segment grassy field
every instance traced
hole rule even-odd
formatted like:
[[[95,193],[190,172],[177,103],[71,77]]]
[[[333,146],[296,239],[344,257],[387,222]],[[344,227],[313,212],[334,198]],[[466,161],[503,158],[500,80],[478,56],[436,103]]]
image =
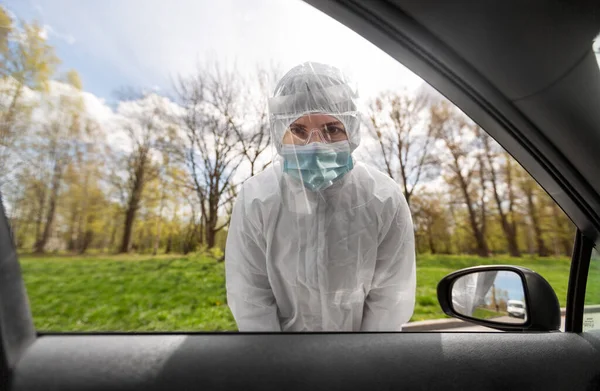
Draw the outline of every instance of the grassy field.
[[[71,257],[67,256],[47,257],[37,257],[22,255],[20,259],[34,317],[36,328],[43,331],[197,331],[236,330],[235,323],[226,303],[224,264],[202,256],[160,256],[154,257],[147,255]],[[488,259],[465,256],[419,256],[417,263],[417,303],[412,321],[440,318],[444,316],[439,307],[436,296],[436,288],[438,281],[450,272],[469,266],[485,264],[513,264],[530,268],[538,272],[549,281],[557,293],[561,306],[565,306],[570,261],[566,258],[547,258],[543,259],[496,257]],[[600,286],[594,284],[598,291],[593,294],[600,298]]]
[[[503,316],[507,316],[507,313],[503,312],[496,312],[496,311],[484,308],[477,308],[472,312],[472,317],[476,319],[491,319]]]

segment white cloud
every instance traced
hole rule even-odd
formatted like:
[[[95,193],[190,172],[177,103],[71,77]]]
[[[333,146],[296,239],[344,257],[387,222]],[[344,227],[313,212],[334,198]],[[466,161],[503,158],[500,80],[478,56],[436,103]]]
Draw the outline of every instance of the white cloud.
[[[58,14],[59,5],[46,9],[45,17],[55,31],[71,31],[76,37],[82,49],[87,51],[91,59],[95,58],[112,63],[135,85],[146,87],[157,85],[170,86],[169,78],[177,74],[193,72],[198,61],[211,57],[224,61],[236,62],[241,69],[253,68],[257,64],[267,65],[271,63],[280,64],[284,71],[303,61],[319,61],[338,66],[355,79],[362,96],[369,97],[382,90],[404,87],[411,89],[421,85],[421,79],[368,41],[338,22],[299,0],[261,0],[250,3],[244,0],[225,0],[217,2],[205,0],[181,0],[174,2],[159,0],[131,0],[112,7],[109,2],[68,2],[68,15]],[[74,37],[64,34],[57,34],[67,41],[74,42]]]
[[[45,24],[42,29],[40,34],[43,39],[54,38],[61,40],[69,44],[69,45],[73,45],[76,41],[72,35],[59,32],[51,26],[47,24]]]
[[[40,38],[44,40],[48,40],[49,33],[48,35],[48,33],[50,29],[50,26],[46,25],[44,25],[40,30],[38,35],[39,35]]]

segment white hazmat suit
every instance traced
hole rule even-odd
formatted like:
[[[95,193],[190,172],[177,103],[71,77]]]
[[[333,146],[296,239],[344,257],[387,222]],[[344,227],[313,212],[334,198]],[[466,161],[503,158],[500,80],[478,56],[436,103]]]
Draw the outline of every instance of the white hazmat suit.
[[[272,166],[244,183],[234,207],[226,245],[226,278],[228,302],[240,331],[399,331],[413,314],[416,288],[414,236],[410,211],[398,184],[381,172],[351,158],[346,172],[320,183],[317,190],[304,183],[301,175],[290,175],[290,171],[299,166],[288,166],[284,158],[278,158]],[[291,70],[279,83],[269,104],[273,142],[281,155],[283,136],[290,124],[300,117],[312,113],[322,113],[336,117],[345,125],[351,152],[358,146],[360,117],[354,100],[356,96],[341,73],[336,68],[314,63],[305,63]]]
[[[462,276],[455,281],[452,287],[452,304],[455,311],[462,315],[472,317],[474,311],[478,306],[485,305],[485,299],[495,281],[498,272],[494,271],[484,271],[480,272],[475,272]]]

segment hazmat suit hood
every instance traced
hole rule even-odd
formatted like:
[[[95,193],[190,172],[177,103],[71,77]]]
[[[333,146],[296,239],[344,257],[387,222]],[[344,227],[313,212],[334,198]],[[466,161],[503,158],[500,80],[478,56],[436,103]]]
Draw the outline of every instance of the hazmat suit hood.
[[[313,62],[306,62],[293,68],[285,74],[276,86],[273,95],[268,101],[270,126],[273,141],[278,152],[281,152],[283,137],[290,124],[302,116],[313,113],[324,113],[337,118],[344,124],[352,152],[360,143],[360,114],[358,110],[358,95],[350,80],[337,68],[332,66]]]

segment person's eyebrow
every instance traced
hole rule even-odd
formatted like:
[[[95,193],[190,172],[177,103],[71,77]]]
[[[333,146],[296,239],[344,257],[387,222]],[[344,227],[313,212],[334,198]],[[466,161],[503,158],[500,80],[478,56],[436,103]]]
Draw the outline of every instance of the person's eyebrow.
[[[332,122],[328,122],[320,126],[339,126],[344,127],[343,123],[339,121],[330,121]],[[296,127],[300,127],[306,129],[307,127],[306,125],[297,123],[293,123],[289,126],[292,127],[292,126]]]

